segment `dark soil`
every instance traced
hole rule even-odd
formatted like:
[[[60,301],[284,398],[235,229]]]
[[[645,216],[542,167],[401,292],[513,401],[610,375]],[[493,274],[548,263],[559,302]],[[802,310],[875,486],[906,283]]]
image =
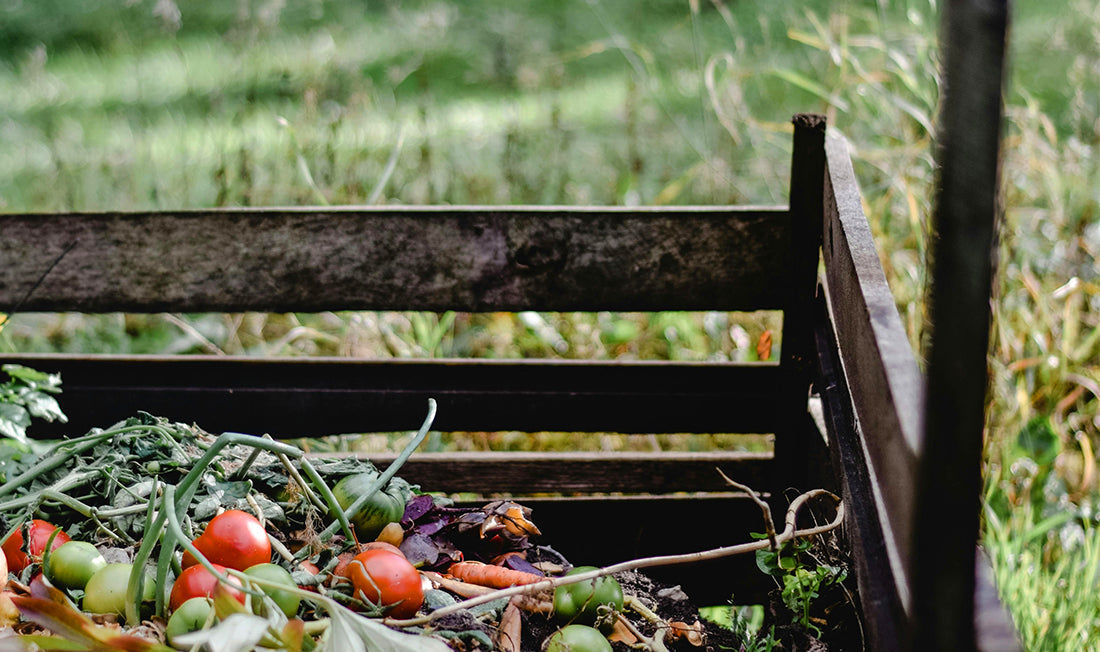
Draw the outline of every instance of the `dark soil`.
[[[857,652],[864,649],[859,609],[851,578],[839,584],[825,586],[813,601],[810,615],[811,629],[801,625],[784,603],[778,585],[764,606],[765,620],[760,632],[764,634],[772,633],[777,644],[768,649],[787,652]],[[737,633],[702,618],[698,606],[678,587],[659,583],[642,572],[630,571],[614,575],[627,595],[633,596],[665,622],[699,623],[703,637],[694,644],[686,639],[664,640],[669,652],[700,652],[739,651],[750,649],[752,641],[742,640]],[[442,629],[452,629],[464,634],[449,639],[450,645],[458,651],[488,650],[487,642],[496,640],[496,623],[490,618],[477,618],[469,614],[463,614],[435,624]],[[521,636],[522,652],[540,652],[544,641],[563,625],[545,614],[524,613]],[[823,564],[847,568],[849,560],[840,540],[827,535],[816,541],[802,562],[808,565]],[[626,608],[624,615],[645,637],[654,637],[659,625]],[[620,652],[636,649],[623,642],[612,641],[613,651]]]

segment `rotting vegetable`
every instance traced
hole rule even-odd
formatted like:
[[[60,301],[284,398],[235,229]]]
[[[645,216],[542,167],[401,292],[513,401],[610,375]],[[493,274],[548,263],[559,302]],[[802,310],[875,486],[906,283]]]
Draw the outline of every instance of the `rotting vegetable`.
[[[53,551],[70,541],[70,537],[59,527],[41,519],[34,519],[12,531],[2,547],[10,571],[19,573],[31,563],[40,561],[48,545]]]
[[[405,513],[406,497],[396,483],[389,484],[367,495],[378,477],[377,473],[365,472],[346,476],[333,487],[333,493],[342,509],[346,511],[358,537],[365,542],[375,539],[388,524],[399,522]],[[353,513],[348,509],[357,506]]]
[[[359,553],[347,567],[346,572],[354,588],[354,597],[394,618],[409,618],[416,614],[423,602],[424,596],[419,571],[402,556],[386,550],[376,548]]]

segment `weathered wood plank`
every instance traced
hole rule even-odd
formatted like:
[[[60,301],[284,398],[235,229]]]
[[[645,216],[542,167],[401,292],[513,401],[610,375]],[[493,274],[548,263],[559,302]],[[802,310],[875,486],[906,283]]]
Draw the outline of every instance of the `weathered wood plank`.
[[[499,311],[524,310],[746,310],[779,308],[783,297],[789,223],[786,210],[733,207],[659,208],[504,207],[347,207],[335,208],[224,209],[149,213],[0,214],[0,311],[156,312],[161,311],[310,311],[364,309]]]
[[[490,494],[505,493],[515,495],[546,493],[579,494],[587,493],[664,494],[680,492],[725,492],[731,490],[716,470],[721,469],[726,475],[760,491],[765,490],[772,464],[772,454],[764,452],[758,453],[720,451],[690,452],[474,452],[414,453],[401,468],[401,476],[430,490],[451,493],[472,492]],[[381,468],[387,468],[397,455],[356,453],[334,454],[318,454],[322,458],[356,457],[370,460]]]
[[[786,489],[807,490],[806,482],[813,472],[808,466],[819,460],[805,454],[812,443],[809,438],[812,433],[805,426],[807,403],[813,368],[813,299],[816,288],[823,215],[823,189],[825,161],[824,143],[826,124],[824,115],[800,114],[793,117],[794,129],[789,203],[792,226],[788,269],[789,287],[783,306],[783,343],[780,365],[784,375],[782,423],[776,438],[777,470],[781,471],[772,494],[781,499],[774,506],[783,507],[782,497]]]
[[[862,206],[859,190],[845,142],[839,136],[826,138],[828,166],[823,247],[827,296],[845,378],[850,392],[861,443],[870,462],[868,469],[876,501],[881,501],[880,514],[889,558],[904,609],[908,612],[911,600],[911,574],[906,565],[911,558],[913,500],[916,490],[916,470],[922,414],[923,381],[882,268]]]
[[[443,431],[697,432],[772,433],[779,410],[779,372],[776,364],[557,361],[548,360],[372,360],[341,358],[272,359],[222,356],[118,356],[0,355],[0,362],[15,362],[62,376],[68,424],[34,424],[30,436],[45,437],[103,427],[141,411],[197,424],[214,432],[232,430],[286,437],[416,429],[424,417],[428,398],[436,399],[439,406],[435,429]]]
[[[875,497],[864,449],[859,439],[847,384],[841,367],[833,326],[829,319],[826,306],[821,305],[816,313],[815,325],[818,371],[817,383],[827,430],[829,434],[832,465],[840,477],[841,494],[846,506],[845,514],[846,534],[850,546],[864,619],[866,649],[885,652],[902,649],[907,622],[884,538],[880,510]]]

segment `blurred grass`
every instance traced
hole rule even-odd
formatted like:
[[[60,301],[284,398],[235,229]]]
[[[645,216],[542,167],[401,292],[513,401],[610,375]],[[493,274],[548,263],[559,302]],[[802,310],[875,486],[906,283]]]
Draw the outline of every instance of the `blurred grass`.
[[[650,2],[642,13],[631,3],[606,1],[362,4],[332,0],[286,3],[271,0],[79,3],[43,0],[0,7],[0,211],[97,210],[328,203],[784,204],[791,113],[820,110],[850,142],[881,259],[916,352],[922,341],[927,225],[935,176],[933,152],[938,88],[935,0],[776,3],[763,12],[754,2]],[[992,347],[984,543],[1029,650],[1095,649],[1100,606],[1096,596],[1097,496],[1095,465],[1100,423],[1100,163],[1100,8],[1083,0],[1067,4],[1016,3],[1006,101],[1004,179],[1006,213],[1001,232]],[[0,335],[5,350],[384,356],[601,357],[660,359],[753,359],[758,338],[781,323],[776,314],[440,314],[367,312],[308,315],[15,315]],[[475,446],[527,446],[506,433],[480,434]],[[660,441],[663,446],[733,445],[728,442]],[[580,445],[546,435],[540,446]]]

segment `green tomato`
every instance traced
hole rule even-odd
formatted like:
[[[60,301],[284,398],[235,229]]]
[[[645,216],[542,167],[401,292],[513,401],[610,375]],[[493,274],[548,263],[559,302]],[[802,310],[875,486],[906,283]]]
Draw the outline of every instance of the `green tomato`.
[[[96,614],[112,614],[125,615],[126,593],[132,567],[130,563],[112,563],[106,565],[91,576],[86,585],[83,606],[84,611]],[[154,579],[147,573],[143,586],[143,601],[152,601],[155,596]]]
[[[374,493],[368,501],[359,509],[349,519],[361,541],[374,540],[387,524],[400,521],[404,514],[405,498],[388,485]],[[333,488],[333,493],[342,509],[347,510],[378,478],[378,474],[367,472],[347,476],[339,481]]]
[[[174,611],[168,621],[166,628],[166,638],[169,644],[175,645],[174,639],[179,636],[201,630],[213,621],[213,601],[207,597],[194,597],[184,602],[179,608]]]
[[[612,648],[609,642],[599,630],[589,626],[577,624],[573,624],[560,629],[548,638],[544,647],[544,652],[612,652]]]
[[[107,563],[95,546],[90,543],[81,541],[69,541],[50,553],[48,559],[48,564],[45,570],[47,577],[56,585],[65,589],[84,589],[90,579],[96,572],[105,567]]]
[[[259,579],[278,583],[288,587],[298,588],[289,571],[276,564],[270,563],[265,563],[252,566],[245,570],[245,574]],[[290,592],[272,588],[265,585],[257,585],[271,599],[288,618],[295,617],[301,601],[298,596]],[[254,609],[258,611],[262,603],[254,599]]]
[[[620,584],[612,576],[603,576],[593,580],[554,587],[553,612],[556,619],[560,622],[578,623],[589,625],[595,624],[599,614],[598,610],[601,605],[607,605],[620,612],[623,608],[624,597]],[[575,567],[567,576],[597,570],[594,566]]]

